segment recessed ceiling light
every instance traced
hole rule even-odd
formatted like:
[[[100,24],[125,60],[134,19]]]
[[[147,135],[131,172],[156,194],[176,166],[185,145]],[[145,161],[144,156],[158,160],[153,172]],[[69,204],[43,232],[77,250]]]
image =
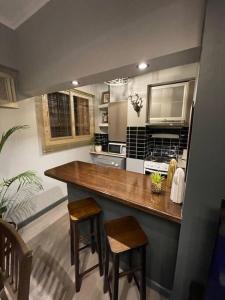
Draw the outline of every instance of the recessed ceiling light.
[[[77,80],[73,80],[72,83],[75,87],[76,86],[80,84],[79,83]]]
[[[148,66],[149,68],[149,64],[145,63],[146,62],[142,62],[138,64],[139,71],[140,70],[145,70]]]

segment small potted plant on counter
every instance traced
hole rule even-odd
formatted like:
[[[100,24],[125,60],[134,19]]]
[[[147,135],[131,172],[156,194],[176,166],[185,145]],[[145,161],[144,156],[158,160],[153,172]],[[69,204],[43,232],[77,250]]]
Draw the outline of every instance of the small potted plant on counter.
[[[95,151],[98,153],[102,151],[102,146],[100,141],[95,141]]]
[[[151,184],[152,182],[151,188],[153,193],[158,193],[158,194],[162,192],[163,188],[163,184],[165,177],[160,174],[162,173],[156,172],[155,172],[151,174]]]

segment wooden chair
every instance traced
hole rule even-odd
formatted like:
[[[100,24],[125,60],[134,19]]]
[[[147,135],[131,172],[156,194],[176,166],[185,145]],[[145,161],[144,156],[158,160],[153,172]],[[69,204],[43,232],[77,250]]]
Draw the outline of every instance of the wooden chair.
[[[140,293],[140,300],[146,300],[146,247],[148,243],[148,239],[146,235],[135,218],[131,216],[127,216],[121,218],[108,221],[105,224],[106,239],[105,252],[106,250],[105,259],[104,284],[104,293],[109,292],[111,298],[109,299],[118,300],[119,284],[119,277],[127,276],[129,283],[134,278]],[[123,272],[119,272],[119,268],[120,256],[127,253],[129,261],[129,269]],[[113,273],[112,284],[112,288],[110,287],[109,264],[109,253],[112,257],[112,267]],[[138,253],[140,257],[140,264],[137,266],[132,266],[134,265],[132,257],[134,251]],[[140,272],[140,282],[136,276],[136,272]]]
[[[0,294],[5,294],[3,290],[7,291],[11,299],[20,300],[29,300],[29,296],[30,278],[32,262],[32,252],[26,245],[18,233],[13,226],[0,219]]]
[[[68,210],[70,218],[70,224],[71,246],[71,265],[75,264],[75,284],[76,292],[79,292],[81,287],[82,279],[86,274],[99,267],[100,276],[104,275],[103,274],[102,249],[101,245],[100,216],[102,211],[101,208],[94,199],[89,197],[81,200],[70,202],[68,205]],[[95,265],[84,271],[80,274],[80,260],[79,253],[87,247],[91,247],[91,252],[94,253],[96,249],[98,253],[98,258],[99,262]],[[89,222],[90,226],[90,233],[88,234],[90,237],[90,242],[83,246],[84,247],[79,248],[80,241],[80,237],[79,226],[84,222]],[[94,229],[96,224],[96,230]]]

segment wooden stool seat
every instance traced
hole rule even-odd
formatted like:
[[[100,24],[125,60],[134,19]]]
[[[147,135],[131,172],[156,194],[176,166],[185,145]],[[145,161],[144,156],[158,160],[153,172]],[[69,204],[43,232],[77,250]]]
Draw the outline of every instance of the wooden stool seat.
[[[102,252],[101,241],[100,220],[101,208],[93,198],[86,198],[68,203],[68,210],[70,218],[70,223],[71,245],[71,265],[75,264],[75,284],[76,292],[80,291],[82,280],[85,275],[93,270],[99,266],[100,277],[103,275],[103,271]],[[97,249],[99,263],[89,268],[82,272],[80,272],[80,259],[79,252],[89,247],[90,247],[93,254]],[[89,239],[90,241],[80,248],[80,232],[79,228],[84,222],[88,222],[90,225]]]
[[[104,284],[104,293],[109,292],[111,300],[118,300],[119,282],[120,277],[127,276],[129,283],[134,279],[136,283],[140,293],[140,300],[146,300],[146,247],[148,243],[148,239],[146,235],[135,218],[131,216],[128,216],[105,222],[106,241],[105,250],[105,261]],[[124,271],[120,272],[120,258],[125,252],[127,256],[128,254],[129,264],[128,269]],[[112,258],[112,288],[110,283],[109,260],[110,254]],[[136,254],[139,256],[139,260],[133,260],[133,255]],[[136,274],[137,272],[139,272],[139,280]]]
[[[83,199],[76,201],[70,202],[68,205],[68,209],[70,217],[71,220],[75,222],[78,221],[86,219],[90,217],[98,214],[102,211],[100,207],[97,203],[93,198],[85,198],[87,199]]]
[[[116,253],[120,253],[133,249],[143,246],[147,244],[148,244],[148,239],[146,235],[134,217],[130,216],[126,216],[128,217],[118,218],[120,219],[111,220],[105,223],[105,229],[107,237],[111,252]]]

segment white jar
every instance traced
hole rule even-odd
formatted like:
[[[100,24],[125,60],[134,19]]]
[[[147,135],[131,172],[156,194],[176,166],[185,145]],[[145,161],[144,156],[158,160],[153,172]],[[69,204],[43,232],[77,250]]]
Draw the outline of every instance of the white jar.
[[[95,145],[95,151],[98,153],[102,151],[102,145]]]

